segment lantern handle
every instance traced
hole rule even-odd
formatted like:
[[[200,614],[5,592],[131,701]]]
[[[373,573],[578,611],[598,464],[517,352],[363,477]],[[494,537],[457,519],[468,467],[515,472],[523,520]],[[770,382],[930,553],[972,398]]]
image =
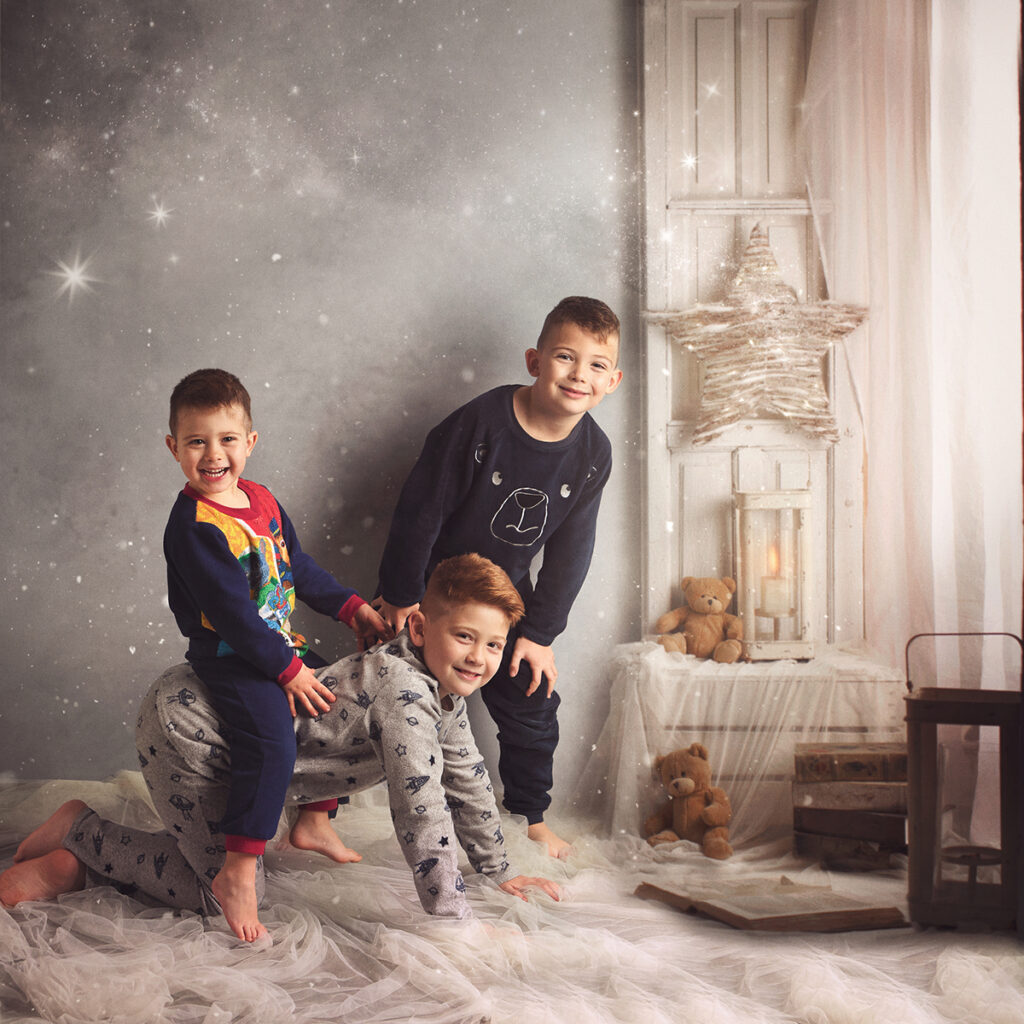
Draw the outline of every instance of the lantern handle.
[[[913,685],[910,678],[910,647],[917,639],[929,637],[1003,637],[1015,640],[1021,648],[1024,658],[1024,640],[1015,634],[1004,632],[936,632],[934,633],[919,633],[912,636],[907,642],[905,649],[905,665],[906,685],[908,692],[913,692]],[[1024,690],[1024,676],[1020,687]]]

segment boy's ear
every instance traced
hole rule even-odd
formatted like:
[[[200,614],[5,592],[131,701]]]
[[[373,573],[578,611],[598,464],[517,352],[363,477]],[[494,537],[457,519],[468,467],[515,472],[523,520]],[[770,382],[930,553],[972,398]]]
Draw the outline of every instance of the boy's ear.
[[[169,450],[176,460],[178,460],[178,452],[176,440],[173,435],[168,434],[165,438],[165,442]]]
[[[406,625],[408,629],[411,641],[415,647],[422,648],[424,645],[424,636],[425,616],[418,608],[410,613],[406,621]]]
[[[540,351],[536,348],[531,348],[526,351],[525,356],[527,370],[530,376],[535,378],[539,376],[540,372]]]
[[[613,392],[618,386],[622,379],[623,373],[621,369],[615,369],[610,376],[608,384],[605,390],[606,395]]]
[[[258,438],[258,433],[251,430],[247,436],[247,450],[246,454],[248,456],[252,451]]]

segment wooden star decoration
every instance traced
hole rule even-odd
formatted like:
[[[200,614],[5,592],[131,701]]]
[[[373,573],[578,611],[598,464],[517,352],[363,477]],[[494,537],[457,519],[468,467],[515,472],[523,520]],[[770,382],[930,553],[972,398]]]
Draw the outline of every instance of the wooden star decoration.
[[[684,313],[649,313],[649,320],[663,324],[672,338],[694,353],[704,368],[700,405],[692,443],[707,444],[739,420],[760,415],[780,417],[830,444],[838,441],[839,433],[824,384],[822,360],[833,345],[857,328],[868,314],[866,308],[829,301],[801,304],[781,276],[765,232],[759,224],[753,229],[738,272],[722,305],[699,305]]]

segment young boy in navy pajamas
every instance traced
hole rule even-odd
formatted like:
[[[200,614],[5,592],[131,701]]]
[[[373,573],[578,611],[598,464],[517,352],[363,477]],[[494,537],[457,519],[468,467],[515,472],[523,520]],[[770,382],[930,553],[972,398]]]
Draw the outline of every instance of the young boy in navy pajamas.
[[[297,597],[313,609],[352,626],[361,648],[388,632],[382,618],[353,590],[342,585],[303,551],[288,516],[267,489],[241,477],[258,436],[252,429],[249,394],[236,376],[219,369],[203,369],[188,375],[175,387],[170,400],[170,432],[165,441],[188,480],[172,508],[164,535],[169,605],[189,645],[186,657],[208,689],[231,734],[231,783],[226,813],[219,826],[225,835],[226,861],[211,885],[230,925],[243,939],[259,934],[255,885],[257,860],[277,828],[297,754],[293,720],[299,710],[313,717],[327,711],[336,698],[311,671],[326,664],[289,625]],[[289,835],[293,844],[343,862],[361,859],[343,843],[327,819],[337,809],[337,799],[306,804]]]
[[[575,295],[562,300],[546,317],[535,348],[526,351],[526,366],[533,384],[500,386],[462,406],[431,431],[399,497],[379,571],[380,611],[396,633],[418,604],[431,571],[443,558],[474,551],[503,567],[523,597],[527,613],[511,633],[501,668],[481,695],[498,728],[499,766],[505,808],[526,818],[529,838],[546,843],[550,856],[566,856],[571,847],[542,820],[550,802],[553,756],[558,741],[556,669],[551,643],[565,628],[569,611],[586,575],[592,554],[601,493],[612,467],[610,442],[588,413],[622,381],[618,361],[620,322],[612,310],[599,300]],[[543,563],[534,586],[529,572],[532,560],[543,548]]]

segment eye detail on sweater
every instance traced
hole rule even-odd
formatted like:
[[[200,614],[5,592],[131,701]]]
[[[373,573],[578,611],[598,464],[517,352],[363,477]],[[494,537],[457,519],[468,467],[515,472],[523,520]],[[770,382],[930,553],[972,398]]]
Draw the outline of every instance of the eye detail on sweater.
[[[571,494],[571,488],[569,484],[563,484],[560,489],[560,493],[563,498],[568,498]]]
[[[492,483],[496,486],[500,486],[503,480],[503,477],[501,473],[496,470],[492,475]]]
[[[482,464],[487,456],[490,447],[485,443],[481,443],[476,446],[474,454],[474,458],[477,464]]]

